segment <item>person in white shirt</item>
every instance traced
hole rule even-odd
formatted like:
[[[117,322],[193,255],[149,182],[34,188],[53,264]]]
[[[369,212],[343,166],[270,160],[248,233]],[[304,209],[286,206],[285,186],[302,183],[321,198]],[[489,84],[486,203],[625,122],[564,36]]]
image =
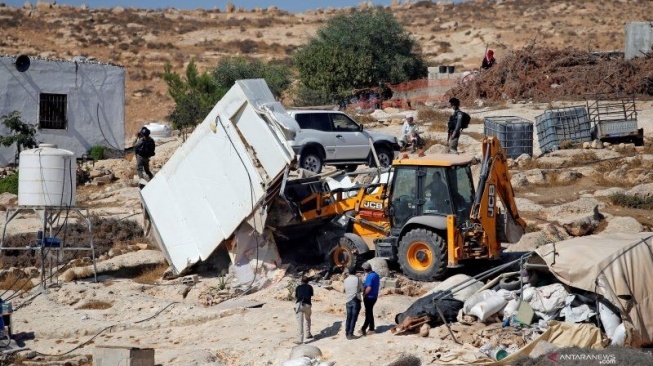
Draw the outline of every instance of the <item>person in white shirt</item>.
[[[348,277],[344,281],[344,290],[346,297],[346,335],[347,339],[353,339],[356,322],[361,309],[361,294],[363,290],[361,279],[356,275],[355,268],[350,268]]]
[[[419,128],[414,121],[414,117],[410,116],[406,118],[406,119],[402,127],[402,136],[401,140],[404,147],[411,144],[413,153],[419,143]]]

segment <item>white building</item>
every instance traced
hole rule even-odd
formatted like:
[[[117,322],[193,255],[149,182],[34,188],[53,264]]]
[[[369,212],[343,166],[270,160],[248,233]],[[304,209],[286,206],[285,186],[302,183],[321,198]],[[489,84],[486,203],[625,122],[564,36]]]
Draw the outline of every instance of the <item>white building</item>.
[[[72,151],[78,157],[88,152],[93,145],[102,145],[109,149],[124,150],[125,144],[124,115],[125,103],[125,72],[123,67],[84,60],[50,60],[24,56],[0,56],[0,117],[5,116],[14,111],[19,111],[23,122],[35,125],[37,129],[36,140],[40,143],[56,144],[58,148]],[[0,145],[0,167],[14,162],[16,146],[6,147]],[[10,132],[4,125],[0,125],[0,135],[6,136]]]

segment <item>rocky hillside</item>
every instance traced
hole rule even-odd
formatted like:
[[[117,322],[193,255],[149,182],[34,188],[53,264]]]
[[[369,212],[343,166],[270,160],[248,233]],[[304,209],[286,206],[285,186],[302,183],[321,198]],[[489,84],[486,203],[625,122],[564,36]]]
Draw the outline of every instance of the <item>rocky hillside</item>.
[[[202,69],[210,68],[222,57],[239,54],[258,58],[289,60],[294,50],[303,45],[330,16],[352,10],[328,8],[293,14],[271,7],[267,9],[246,9],[238,8],[184,11],[172,9],[103,8],[73,7],[40,2],[35,6],[11,7],[0,4],[0,53],[12,55],[23,54],[52,58],[69,59],[77,55],[84,55],[102,61],[124,65],[127,72],[127,125],[129,133],[143,122],[165,118],[172,105],[160,76],[167,61],[171,62],[175,70],[181,70],[189,60],[194,59]],[[503,0],[491,1],[477,0],[455,5],[428,1],[394,1],[390,9],[418,41],[429,65],[454,64],[459,70],[477,67],[487,46],[493,48],[499,61],[509,52],[533,43],[557,48],[568,47],[603,51],[624,50],[624,24],[639,20],[650,11],[649,2],[633,0],[607,1],[578,0],[573,2],[558,0]]]

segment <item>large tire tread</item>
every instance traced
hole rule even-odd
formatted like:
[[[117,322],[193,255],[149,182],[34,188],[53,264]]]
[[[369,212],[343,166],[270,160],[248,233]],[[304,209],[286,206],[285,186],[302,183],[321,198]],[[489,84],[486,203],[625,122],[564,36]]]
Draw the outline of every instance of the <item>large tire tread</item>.
[[[360,266],[365,259],[364,256],[359,254],[355,244],[353,241],[346,237],[341,237],[338,242],[334,247],[330,249],[325,258],[332,268],[341,268],[347,273],[350,269],[354,269]],[[334,257],[337,251],[341,251],[342,249],[349,256],[350,260],[345,263],[344,267],[340,264],[336,262]]]
[[[447,257],[448,253],[446,243],[443,238],[434,232],[426,229],[418,228],[410,231],[404,235],[399,244],[398,257],[398,261],[402,271],[406,276],[414,280],[426,282],[434,281],[443,277],[447,268],[448,259]],[[419,241],[427,244],[433,254],[434,264],[426,271],[417,271],[412,268],[409,262],[407,255],[409,244]]]

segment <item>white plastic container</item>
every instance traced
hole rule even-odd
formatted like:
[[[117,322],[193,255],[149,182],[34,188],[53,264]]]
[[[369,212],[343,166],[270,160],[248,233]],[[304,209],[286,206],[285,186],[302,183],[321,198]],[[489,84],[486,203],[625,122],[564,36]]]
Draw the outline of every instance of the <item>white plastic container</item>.
[[[155,140],[163,138],[171,137],[172,133],[171,129],[168,125],[158,122],[152,122],[144,126],[150,130],[150,137]]]
[[[35,149],[27,150],[20,153],[19,168],[18,204],[22,206],[76,206],[76,169],[74,152],[50,147],[40,147]]]

